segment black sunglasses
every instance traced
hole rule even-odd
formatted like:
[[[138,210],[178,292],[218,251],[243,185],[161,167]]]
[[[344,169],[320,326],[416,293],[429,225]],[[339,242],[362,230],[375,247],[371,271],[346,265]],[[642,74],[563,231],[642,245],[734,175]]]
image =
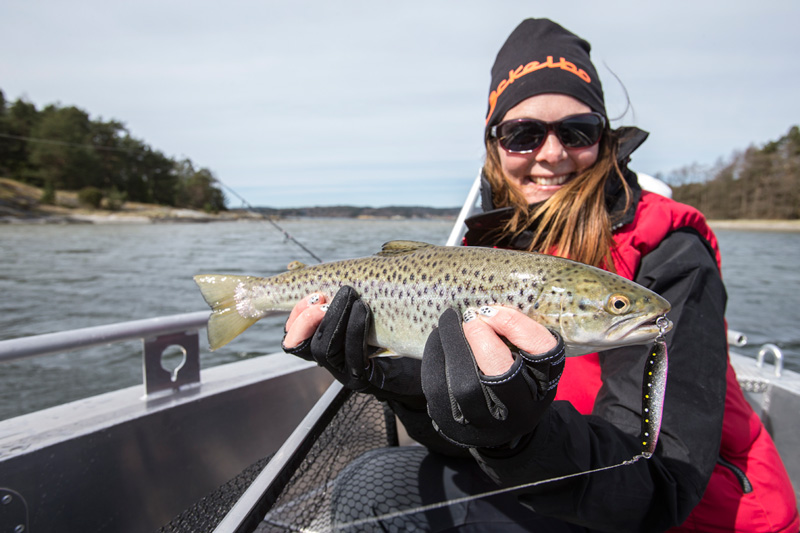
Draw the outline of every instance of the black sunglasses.
[[[541,147],[544,143],[549,132],[553,131],[561,143],[566,148],[584,148],[592,146],[599,142],[606,125],[606,120],[601,114],[592,112],[570,116],[558,121],[548,122],[527,118],[511,120],[493,126],[489,132],[490,138],[496,138],[502,148],[509,152],[516,153],[529,153]]]

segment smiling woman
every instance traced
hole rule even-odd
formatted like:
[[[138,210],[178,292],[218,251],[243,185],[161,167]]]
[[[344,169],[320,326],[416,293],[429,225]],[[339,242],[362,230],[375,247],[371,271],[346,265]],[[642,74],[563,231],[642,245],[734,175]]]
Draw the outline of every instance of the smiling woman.
[[[800,523],[791,484],[771,439],[743,395],[729,364],[724,316],[726,293],[721,279],[718,241],[700,211],[642,189],[627,162],[648,134],[635,128],[608,129],[603,91],[589,57],[590,44],[548,19],[526,19],[514,30],[498,54],[492,72],[488,115],[484,131],[487,154],[481,189],[483,213],[468,218],[464,245],[519,249],[566,257],[613,271],[652,290],[671,303],[672,332],[659,336],[653,347],[596,347],[602,351],[569,358],[565,312],[545,328],[481,287],[477,292],[491,301],[469,302],[465,308],[443,310],[426,339],[421,364],[369,359],[370,322],[382,313],[359,286],[342,288],[327,307],[309,316],[296,306],[286,330],[302,330],[284,350],[323,365],[347,387],[387,400],[411,436],[431,449],[393,478],[367,464],[353,467],[391,492],[394,482],[421,496],[432,487],[459,501],[494,486],[518,488],[512,496],[489,502],[473,517],[469,508],[453,511],[448,524],[425,523],[425,530],[509,531],[662,530],[683,527],[688,530],[795,531]],[[602,301],[608,313],[625,313],[632,300],[611,294]],[[667,351],[670,356],[666,396],[654,390],[664,381]],[[559,478],[559,485],[537,488],[537,480]],[[663,437],[655,443],[653,420],[660,419]],[[731,467],[746,474],[746,483],[731,479]],[[388,450],[380,457],[385,464],[402,452]],[[463,458],[458,463],[443,459],[437,453]],[[462,478],[475,483],[469,486],[455,482]]]
[[[500,133],[496,136],[496,144],[504,149],[498,150],[500,166],[529,205],[545,201],[597,161],[599,150],[598,146],[605,123],[604,117],[599,114],[592,114],[588,106],[569,96],[558,94],[542,94],[527,99],[508,111],[503,122],[489,130]],[[516,139],[511,141],[512,135],[521,136],[516,130],[526,127],[530,129],[536,125],[544,131],[525,144]],[[593,128],[591,136],[579,135],[581,125]],[[504,135],[505,130],[510,130],[508,134]]]

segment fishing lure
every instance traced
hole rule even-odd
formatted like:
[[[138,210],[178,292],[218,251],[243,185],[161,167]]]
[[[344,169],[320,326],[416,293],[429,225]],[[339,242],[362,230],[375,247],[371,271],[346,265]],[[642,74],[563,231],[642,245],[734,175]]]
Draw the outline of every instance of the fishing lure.
[[[660,431],[663,408],[663,404],[667,379],[668,357],[665,339],[665,334],[669,326],[669,320],[662,316],[657,319],[656,324],[659,329],[659,334],[656,338],[646,360],[642,383],[642,423],[641,430],[642,456],[649,459],[655,451]]]

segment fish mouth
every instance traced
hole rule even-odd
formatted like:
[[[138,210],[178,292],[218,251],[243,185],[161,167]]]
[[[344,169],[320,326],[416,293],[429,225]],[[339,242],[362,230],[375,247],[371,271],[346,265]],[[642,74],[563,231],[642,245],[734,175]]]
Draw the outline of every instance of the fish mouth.
[[[624,318],[605,331],[603,338],[580,338],[570,334],[563,329],[563,323],[561,331],[566,347],[566,356],[576,356],[627,346],[648,344],[656,339],[660,335],[670,330],[674,324],[661,313],[660,315],[634,316]]]
[[[622,334],[616,338],[619,340],[628,341],[638,340],[647,341],[654,339],[660,335],[671,330],[673,326],[673,322],[663,315],[651,316],[643,319],[640,317],[629,317],[621,321],[614,326],[613,330],[618,331],[622,330]],[[636,322],[631,328],[630,322]]]

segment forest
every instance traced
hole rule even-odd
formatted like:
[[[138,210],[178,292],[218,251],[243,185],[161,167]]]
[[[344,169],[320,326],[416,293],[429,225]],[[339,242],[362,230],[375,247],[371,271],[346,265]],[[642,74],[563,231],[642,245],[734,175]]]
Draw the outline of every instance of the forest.
[[[53,203],[56,190],[78,191],[81,200],[95,207],[103,206],[112,209],[127,201],[148,203],[218,212],[226,208],[224,195],[215,182],[215,176],[208,168],[196,168],[190,159],[175,160],[131,135],[123,123],[116,120],[91,119],[87,112],[76,107],[51,104],[41,109],[21,98],[9,103],[0,89],[0,176],[43,188],[42,203]]]
[[[728,160],[722,160],[710,168],[703,168],[698,165],[690,165],[672,172],[667,177],[655,175],[672,185],[674,199],[698,208],[708,219],[758,219],[791,220],[800,219],[800,128],[793,126],[786,134],[775,141],[768,142],[761,147],[751,146],[744,151],[734,152]]]

